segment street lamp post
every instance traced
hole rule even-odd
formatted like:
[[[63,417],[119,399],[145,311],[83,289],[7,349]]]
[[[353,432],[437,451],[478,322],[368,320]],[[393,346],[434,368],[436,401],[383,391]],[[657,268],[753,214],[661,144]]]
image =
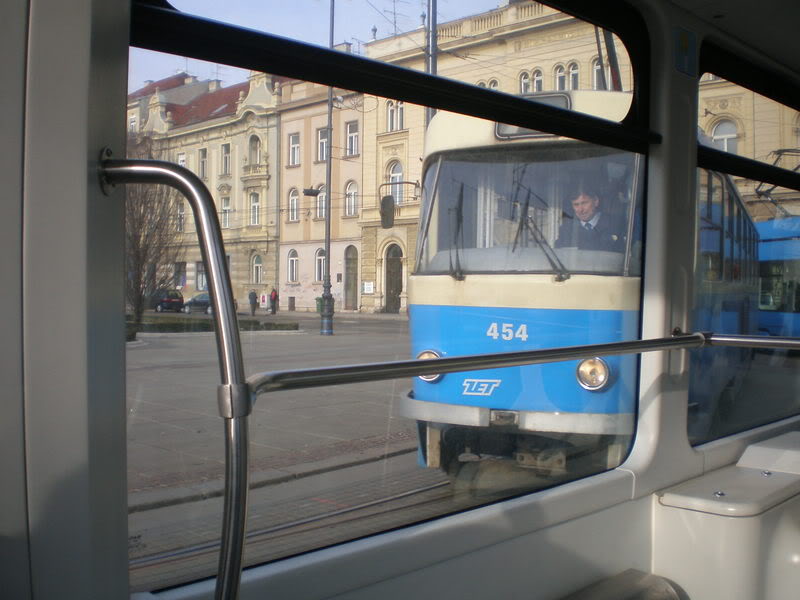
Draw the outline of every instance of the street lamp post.
[[[325,207],[325,239],[324,250],[325,254],[320,332],[321,335],[333,335],[333,324],[334,304],[331,292],[331,280],[330,275],[331,253],[330,245],[331,237],[332,160],[333,138],[332,116],[333,108],[333,86],[328,88],[327,111],[327,136],[326,159],[326,184]],[[330,13],[329,46],[331,50],[334,46],[334,0],[330,0]]]

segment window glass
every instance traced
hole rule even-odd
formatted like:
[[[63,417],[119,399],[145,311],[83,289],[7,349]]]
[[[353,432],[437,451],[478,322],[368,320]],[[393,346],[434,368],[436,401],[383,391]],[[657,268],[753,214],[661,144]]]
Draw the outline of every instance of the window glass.
[[[800,146],[797,141],[800,128],[800,115],[797,111],[739,85],[707,72],[699,79],[698,116],[698,125],[701,132],[701,142],[720,150],[794,171],[800,164]]]
[[[696,263],[693,330],[729,334],[787,336],[800,337],[800,210],[800,192],[766,185],[760,182],[698,169],[698,259]],[[796,400],[800,389],[794,376],[796,356],[784,350],[755,350],[738,348],[710,347],[691,351],[688,427],[690,442],[699,444],[799,413],[800,407]],[[774,201],[766,201],[760,191],[771,189]]]
[[[492,147],[478,153],[467,126],[457,149],[448,122],[457,115],[437,112],[429,129],[440,150],[426,151],[425,106],[336,88],[327,151],[333,152],[331,184],[326,186],[325,161],[317,161],[317,130],[327,125],[327,86],[134,50],[133,78],[145,55],[152,71],[130,88],[128,114],[137,114],[138,136],[152,143],[154,158],[186,156],[190,167],[208,165],[204,181],[219,208],[234,297],[245,312],[252,289],[262,309],[273,286],[280,297],[277,322],[297,323],[300,334],[282,337],[280,354],[264,338],[270,332],[242,332],[246,373],[409,358],[428,348],[454,354],[638,338],[639,215],[643,157],[562,139],[549,159],[539,138],[518,130],[500,137],[495,123],[483,122]],[[603,362],[583,364],[579,383],[574,362],[553,367],[552,389],[535,370],[462,374],[434,383],[411,379],[276,394],[257,403],[250,423],[252,496],[249,507],[247,565],[273,560],[485,504],[613,468],[623,460],[634,431],[637,361],[603,356]],[[128,347],[128,421],[131,591],[150,591],[210,576],[216,570],[224,466],[223,429],[216,402],[218,372],[213,337],[148,333],[158,315],[147,312],[142,325],[141,344]],[[471,35],[468,28],[505,35],[492,19],[531,21],[520,47],[503,62],[488,41],[468,61],[456,51],[439,55],[441,75],[517,92],[519,72],[530,73],[531,92],[552,93],[552,66],[575,64],[586,73],[597,52],[593,27],[586,31],[593,50],[575,48],[584,26],[573,19],[553,19],[554,12],[535,3],[483,3],[476,9],[468,2],[439,7],[440,40],[454,34],[463,46],[492,37]],[[160,259],[145,275],[152,288],[164,272],[168,286],[183,280],[181,293],[189,309],[178,318],[185,328],[212,328],[206,272],[192,227],[164,245],[183,254]],[[562,224],[580,221],[566,188],[571,173],[602,197],[600,207],[625,230],[605,237],[626,249],[587,251],[567,224],[562,246],[557,244]],[[441,300],[426,300],[426,283],[436,277],[446,285],[477,285],[476,304],[442,316],[470,328],[451,340],[436,338],[423,304],[448,312]],[[419,69],[422,53],[398,51],[418,34],[416,26],[352,46],[351,51]],[[318,305],[326,266],[330,266],[337,343],[323,348],[314,332],[319,326]],[[456,417],[426,419],[418,402],[492,418],[492,429],[466,426]],[[589,108],[576,98],[569,106],[620,120],[630,98],[630,68],[625,66],[628,87],[616,97],[622,109]],[[519,306],[483,307],[486,289],[522,290]],[[571,265],[567,284],[583,292],[562,294],[546,255]],[[379,199],[387,194],[395,198],[396,227],[380,228]],[[578,318],[563,325],[579,335],[566,341],[548,329],[549,318],[562,319],[568,313]],[[514,255],[537,256],[548,265],[542,273],[516,268]],[[334,218],[328,257],[323,244],[326,192]],[[394,314],[376,323],[339,317],[346,311]],[[480,273],[472,256],[491,248],[499,257]],[[573,298],[606,298],[607,304],[566,310]],[[611,325],[596,337],[588,336],[597,309]],[[560,402],[568,424],[539,420]],[[257,26],[264,4],[248,6],[247,26]],[[327,30],[327,18],[317,2],[307,11]],[[599,279],[618,286],[596,294],[589,288]],[[358,350],[341,346],[350,333],[358,332]],[[169,230],[174,233],[178,203],[170,202]],[[524,398],[544,398],[548,406],[516,403]],[[180,9],[199,10],[206,2],[183,3]],[[552,21],[548,28],[532,27],[538,18]],[[543,250],[536,240],[547,239],[553,253]],[[531,308],[529,297],[549,299]],[[382,11],[392,3],[374,0]]]
[[[545,84],[534,79],[533,91],[570,90],[566,65],[573,63],[576,70],[589,71],[593,59],[601,61],[609,70],[608,88],[632,92],[633,78],[630,58],[624,45],[615,35],[538,2],[498,2],[494,0],[464,0],[437,3],[437,72],[440,76],[502,91],[520,92],[519,73],[534,66],[553,76],[556,65],[560,65],[560,78]],[[335,3],[333,30],[336,50],[422,71],[426,70],[427,8],[423,4],[421,13],[393,0],[352,0]],[[328,5],[317,0],[301,0],[283,5],[267,5],[257,0],[233,0],[223,3],[206,0],[175,0],[171,3],[181,11],[326,47],[330,36],[330,11]],[[244,80],[248,74],[242,70],[178,58],[154,78],[162,78],[184,69],[205,79]],[[151,73],[139,72],[137,64],[131,73],[133,90],[147,79],[154,79]]]

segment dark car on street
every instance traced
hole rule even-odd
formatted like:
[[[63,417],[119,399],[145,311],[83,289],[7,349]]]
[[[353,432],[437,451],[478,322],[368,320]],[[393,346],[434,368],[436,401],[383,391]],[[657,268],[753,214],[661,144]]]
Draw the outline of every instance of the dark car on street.
[[[155,294],[151,299],[151,306],[156,312],[171,311],[180,312],[184,306],[184,299],[180,291],[176,290],[165,290]]]
[[[212,314],[211,302],[209,293],[203,292],[194,296],[183,304],[183,310],[186,314],[190,314],[193,312],[204,312],[207,314]]]

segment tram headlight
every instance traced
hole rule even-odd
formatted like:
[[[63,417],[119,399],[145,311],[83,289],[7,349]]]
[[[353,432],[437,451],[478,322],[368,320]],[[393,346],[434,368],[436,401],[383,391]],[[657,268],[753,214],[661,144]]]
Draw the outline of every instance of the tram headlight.
[[[424,350],[417,355],[417,360],[427,360],[440,358],[440,355],[436,352],[432,350]],[[420,375],[419,378],[424,381],[431,383],[437,382],[442,378],[443,374],[428,374],[424,375]]]
[[[610,371],[606,362],[602,359],[597,357],[582,360],[577,367],[576,376],[580,385],[585,389],[592,391],[596,391],[605,387],[609,381]]]

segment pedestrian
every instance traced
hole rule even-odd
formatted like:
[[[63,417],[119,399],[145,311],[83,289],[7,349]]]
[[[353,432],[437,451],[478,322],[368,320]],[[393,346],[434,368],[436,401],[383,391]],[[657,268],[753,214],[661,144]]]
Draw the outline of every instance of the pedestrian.
[[[250,307],[251,316],[254,316],[258,305],[258,298],[256,293],[254,289],[251,289],[248,296]]]
[[[274,286],[271,291],[269,299],[270,303],[271,314],[276,314],[278,299],[278,294]]]

